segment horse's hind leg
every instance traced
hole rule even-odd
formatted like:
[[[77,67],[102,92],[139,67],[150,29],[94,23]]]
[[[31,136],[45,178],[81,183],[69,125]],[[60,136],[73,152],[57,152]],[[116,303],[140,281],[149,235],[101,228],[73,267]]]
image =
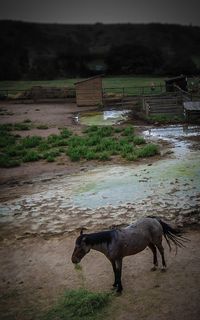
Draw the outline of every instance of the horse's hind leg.
[[[166,270],[166,264],[164,254],[164,249],[162,245],[162,242],[158,243],[160,244],[156,244],[156,246],[158,249],[161,255],[162,261],[162,269],[163,271]]]
[[[156,270],[158,266],[157,253],[156,247],[152,242],[151,244],[150,242],[149,247],[153,253],[153,264],[154,266],[150,269],[153,271],[155,271]]]

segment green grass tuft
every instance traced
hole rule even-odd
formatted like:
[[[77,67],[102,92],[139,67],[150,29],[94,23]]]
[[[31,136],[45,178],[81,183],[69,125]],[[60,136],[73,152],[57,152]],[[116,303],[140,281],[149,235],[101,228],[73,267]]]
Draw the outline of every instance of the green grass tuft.
[[[159,154],[159,149],[157,145],[153,144],[147,144],[149,145],[145,145],[142,149],[137,150],[137,156],[141,158],[153,156],[157,154]]]
[[[75,290],[66,291],[64,295],[57,304],[57,305],[52,308],[44,315],[43,319],[46,320],[91,320],[100,319],[102,316],[106,306],[108,305],[111,299],[111,295],[108,293],[97,293],[88,291],[83,289]]]

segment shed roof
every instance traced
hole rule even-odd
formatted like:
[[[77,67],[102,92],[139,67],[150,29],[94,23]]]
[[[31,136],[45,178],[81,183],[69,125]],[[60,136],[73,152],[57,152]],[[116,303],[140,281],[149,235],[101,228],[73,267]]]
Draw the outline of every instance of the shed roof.
[[[181,76],[178,76],[171,78],[166,79],[165,82],[171,82],[179,80],[182,80],[188,78],[184,75],[179,75]]]
[[[102,78],[104,76],[102,75],[97,75],[83,80],[77,81],[79,82],[75,82],[75,85],[80,83],[85,82],[98,78]]]

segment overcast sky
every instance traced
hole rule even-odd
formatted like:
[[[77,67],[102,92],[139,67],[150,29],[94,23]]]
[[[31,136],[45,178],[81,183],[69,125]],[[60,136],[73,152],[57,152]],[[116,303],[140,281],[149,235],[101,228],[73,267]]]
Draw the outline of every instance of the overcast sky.
[[[175,23],[188,25],[190,24],[200,26],[200,0],[0,0],[0,20],[7,19],[40,22],[72,23],[94,23],[98,22],[107,23],[147,23],[152,22]]]

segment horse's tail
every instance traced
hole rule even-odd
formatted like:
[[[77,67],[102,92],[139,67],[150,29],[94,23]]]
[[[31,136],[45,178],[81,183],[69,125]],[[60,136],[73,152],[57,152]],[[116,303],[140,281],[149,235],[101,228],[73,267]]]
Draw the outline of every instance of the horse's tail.
[[[175,246],[177,252],[177,247],[185,247],[184,243],[189,241],[189,239],[188,239],[182,235],[182,230],[181,230],[177,228],[176,229],[171,227],[171,226],[160,219],[159,217],[151,216],[151,218],[155,218],[161,225],[163,230],[163,234],[169,247],[169,248],[171,252],[171,241]]]

